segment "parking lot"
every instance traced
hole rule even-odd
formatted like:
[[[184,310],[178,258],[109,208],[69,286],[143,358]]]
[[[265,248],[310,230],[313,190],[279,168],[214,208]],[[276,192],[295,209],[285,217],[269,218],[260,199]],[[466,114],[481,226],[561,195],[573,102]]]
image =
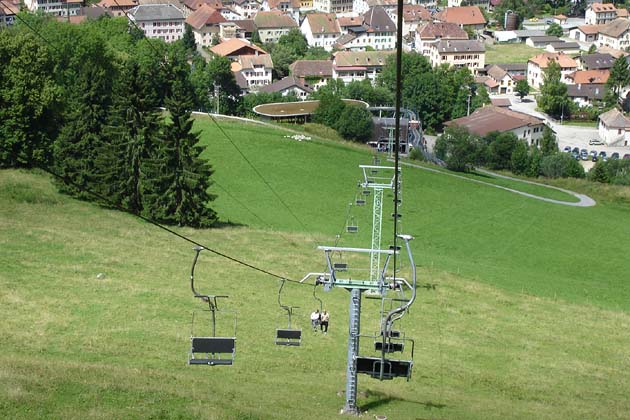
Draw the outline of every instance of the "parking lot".
[[[555,131],[558,142],[558,146],[561,151],[567,146],[571,148],[586,149],[589,153],[594,149],[598,154],[602,151],[606,151],[608,158],[615,152],[619,153],[620,158],[626,154],[630,154],[630,147],[612,147],[604,145],[589,145],[589,140],[594,139],[601,140],[597,128],[585,127],[560,124],[548,119],[546,115],[536,111],[536,101],[531,97],[526,97],[524,102],[520,102],[519,97],[512,95],[501,95],[497,97],[509,98],[512,104],[511,109],[532,115],[545,120],[550,127]],[[580,162],[587,172],[596,164],[589,159],[588,161],[580,160]]]

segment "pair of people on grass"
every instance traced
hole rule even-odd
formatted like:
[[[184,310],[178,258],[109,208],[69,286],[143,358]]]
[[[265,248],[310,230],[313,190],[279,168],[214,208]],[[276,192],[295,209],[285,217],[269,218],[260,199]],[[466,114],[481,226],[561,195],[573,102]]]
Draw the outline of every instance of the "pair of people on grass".
[[[328,329],[330,314],[324,310],[321,314],[317,308],[314,312],[312,312],[310,317],[313,330],[316,331],[319,325],[321,332],[327,333]]]

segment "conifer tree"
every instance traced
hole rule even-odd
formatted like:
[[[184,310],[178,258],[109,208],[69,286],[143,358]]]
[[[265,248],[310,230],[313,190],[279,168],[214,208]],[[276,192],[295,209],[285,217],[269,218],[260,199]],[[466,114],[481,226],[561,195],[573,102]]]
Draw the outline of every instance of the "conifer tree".
[[[151,154],[161,135],[160,117],[157,111],[157,100],[152,94],[151,83],[146,78],[138,63],[131,59],[123,66],[116,88],[108,125],[104,131],[107,140],[99,152],[98,162],[100,191],[109,196],[112,202],[123,207],[134,214],[140,214],[143,209],[143,197],[146,191],[146,176],[147,160]]]
[[[165,125],[163,138],[154,150],[148,169],[148,191],[145,197],[145,214],[163,223],[201,228],[211,226],[216,220],[216,213],[210,208],[209,203],[216,198],[207,191],[211,183],[210,178],[213,172],[210,166],[200,155],[205,148],[198,145],[199,141],[199,132],[193,132],[193,121],[191,117],[191,111],[194,104],[193,91],[189,76],[190,70],[185,58],[185,52],[175,47],[170,55],[169,68],[171,84],[170,95],[166,99],[166,106],[170,113],[170,121]]]
[[[114,70],[112,63],[113,58],[106,49],[101,39],[92,37],[84,37],[77,40],[68,71],[71,75],[72,83],[66,87],[66,113],[63,126],[54,146],[54,160],[57,171],[71,183],[60,183],[60,190],[80,198],[93,199],[81,191],[81,187],[94,188],[96,158],[97,152],[101,148],[103,127],[106,123],[110,105]]]

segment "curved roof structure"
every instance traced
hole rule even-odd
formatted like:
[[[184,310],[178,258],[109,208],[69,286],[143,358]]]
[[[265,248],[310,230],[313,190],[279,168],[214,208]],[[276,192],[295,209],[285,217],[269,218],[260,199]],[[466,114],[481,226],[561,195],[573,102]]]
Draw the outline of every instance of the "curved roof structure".
[[[319,107],[319,100],[312,100],[310,101],[287,102],[283,103],[272,103],[259,105],[253,108],[253,111],[258,114],[267,117],[276,118],[293,117],[306,116],[311,114]],[[357,100],[343,99],[346,104],[364,106],[366,109],[369,105],[365,102]]]

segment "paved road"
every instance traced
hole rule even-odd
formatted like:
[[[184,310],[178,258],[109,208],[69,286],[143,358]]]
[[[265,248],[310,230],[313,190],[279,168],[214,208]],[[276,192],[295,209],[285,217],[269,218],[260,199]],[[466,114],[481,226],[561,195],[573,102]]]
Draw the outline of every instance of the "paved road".
[[[523,180],[493,173],[493,172],[477,169],[477,171],[482,172],[497,177],[539,186],[557,190],[564,192],[578,198],[579,202],[570,202],[552,199],[543,197],[506,187],[475,179],[473,179],[457,174],[415,164],[404,162],[400,162],[400,164],[417,168],[440,174],[457,178],[467,181],[476,183],[500,189],[531,198],[555,204],[578,207],[588,207],[595,206],[596,204],[595,200],[585,195],[557,187],[531,181]]]
[[[589,146],[589,140],[593,139],[597,139],[601,140],[597,128],[560,124],[556,121],[551,119],[546,115],[536,110],[537,104],[534,98],[531,96],[526,97],[522,103],[517,96],[511,95],[496,95],[495,97],[509,98],[512,104],[511,109],[541,118],[555,131],[558,142],[559,149],[562,150],[567,146],[572,148],[587,149],[589,152],[594,149],[598,153],[603,150],[610,156],[614,152],[618,152],[620,157],[627,153],[630,153],[630,148],[626,147],[594,146]],[[590,170],[594,164],[592,161],[581,161],[581,163],[586,170]]]

